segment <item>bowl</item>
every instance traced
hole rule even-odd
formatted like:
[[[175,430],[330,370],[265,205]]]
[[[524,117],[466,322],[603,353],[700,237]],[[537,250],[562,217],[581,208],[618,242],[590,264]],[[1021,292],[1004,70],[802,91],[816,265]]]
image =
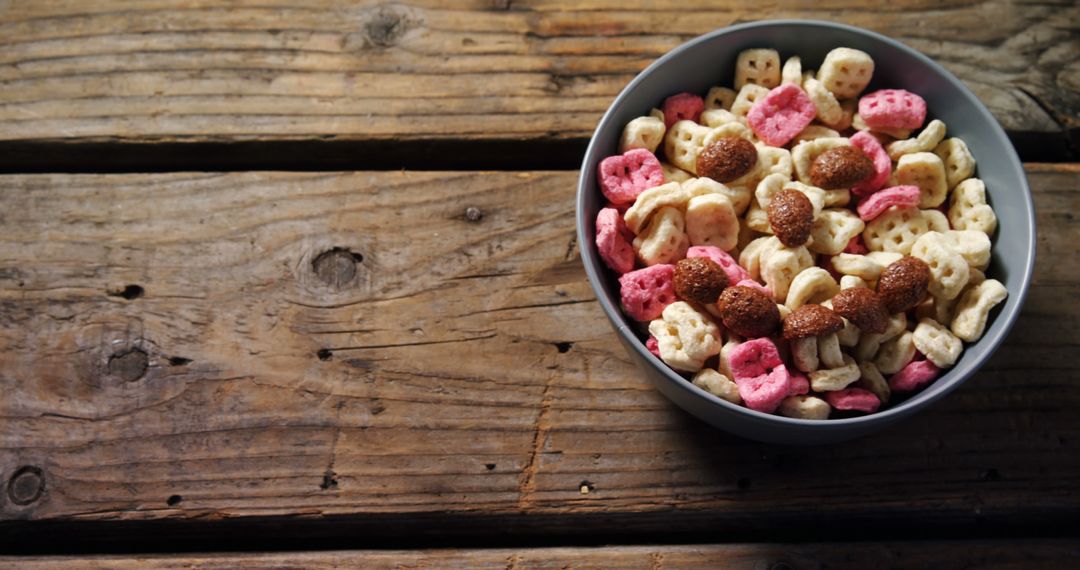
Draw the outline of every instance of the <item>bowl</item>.
[[[960,386],[988,360],[1007,335],[1019,314],[1031,280],[1036,244],[1034,210],[1023,167],[1006,134],[987,109],[956,77],[922,54],[888,37],[855,27],[823,21],[775,20],[733,25],[696,38],[664,55],[634,78],[618,96],[602,118],[585,153],[577,194],[576,223],[581,257],[592,288],[631,359],[665,396],[693,415],[718,428],[758,441],[787,444],[821,444],[846,440],[872,433],[926,408]],[[634,323],[620,311],[617,277],[602,264],[595,245],[595,219],[603,200],[597,185],[597,167],[602,158],[615,154],[624,124],[658,106],[667,96],[683,91],[702,94],[715,85],[731,85],[736,56],[741,50],[758,47],[776,48],[783,58],[799,54],[805,69],[817,69],[827,52],[836,47],[849,47],[868,52],[876,62],[874,77],[867,91],[882,88],[902,88],[919,94],[928,102],[929,118],[939,118],[948,126],[948,135],[963,138],[977,162],[976,176],[985,182],[988,199],[999,219],[988,276],[1000,280],[1010,292],[1007,300],[994,309],[982,339],[966,348],[956,365],[919,393],[894,406],[866,416],[827,420],[802,420],[761,413],[727,402],[693,385],[647,351]]]

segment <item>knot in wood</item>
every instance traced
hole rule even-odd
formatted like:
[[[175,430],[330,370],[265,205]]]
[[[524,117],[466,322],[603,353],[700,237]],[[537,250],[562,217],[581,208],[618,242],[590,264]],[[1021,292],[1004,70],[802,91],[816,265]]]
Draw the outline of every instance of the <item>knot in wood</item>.
[[[313,262],[313,270],[320,280],[332,287],[339,289],[346,287],[354,280],[356,273],[356,264],[363,261],[363,256],[358,253],[352,252],[344,248],[336,247],[318,255]]]
[[[467,207],[465,213],[465,217],[467,221],[472,222],[478,222],[483,219],[484,215],[483,211],[476,207]]]
[[[29,466],[23,466],[14,473],[8,482],[8,496],[12,503],[23,506],[28,505],[36,501],[45,493],[45,479],[43,471],[39,467]]]
[[[144,376],[148,368],[149,363],[147,354],[142,350],[137,348],[113,354],[109,359],[108,364],[108,369],[109,373],[122,379],[128,382],[133,382],[138,380]]]
[[[401,39],[409,27],[409,23],[405,15],[394,8],[389,6],[384,6],[376,10],[372,17],[365,25],[364,32],[370,44],[380,48],[386,48],[397,44]]]

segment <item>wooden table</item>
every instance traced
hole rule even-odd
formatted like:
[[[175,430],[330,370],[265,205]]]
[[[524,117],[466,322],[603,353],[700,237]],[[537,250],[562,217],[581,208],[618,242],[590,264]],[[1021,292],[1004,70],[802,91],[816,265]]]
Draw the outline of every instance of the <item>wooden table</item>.
[[[783,0],[762,11],[744,2],[507,0],[384,4],[341,1],[12,0],[0,3],[0,433],[0,554],[0,566],[157,568],[308,567],[659,568],[663,567],[846,568],[973,565],[1000,568],[1080,565],[1080,446],[1078,348],[1080,157],[1080,8],[1073,2],[829,2],[818,8]],[[681,412],[649,386],[620,349],[583,276],[572,223],[576,170],[590,131],[617,91],[651,60],[691,37],[731,23],[768,16],[836,19],[887,33],[938,59],[968,83],[1008,129],[1027,165],[1038,213],[1039,255],[1033,289],[1009,341],[978,375],[937,406],[879,435],[832,447],[796,448],[754,443],[717,431]]]

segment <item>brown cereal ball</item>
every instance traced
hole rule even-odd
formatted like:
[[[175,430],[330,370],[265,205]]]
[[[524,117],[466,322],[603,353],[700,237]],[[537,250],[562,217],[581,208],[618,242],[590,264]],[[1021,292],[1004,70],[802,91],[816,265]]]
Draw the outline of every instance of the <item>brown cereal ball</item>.
[[[723,291],[728,285],[728,279],[726,274],[720,266],[711,260],[703,257],[681,259],[675,266],[673,282],[676,295],[686,301],[702,304],[708,304],[715,303]]]
[[[744,286],[733,286],[725,289],[717,302],[723,324],[729,329],[739,335],[748,338],[756,338],[770,335],[776,331],[780,323],[779,309],[774,301],[759,290]]]
[[[785,189],[776,193],[771,200],[767,209],[769,224],[777,238],[787,247],[796,247],[804,245],[809,239],[814,219],[813,206],[809,199],[801,192],[791,189]]]
[[[811,165],[809,175],[813,185],[823,189],[840,189],[849,188],[871,176],[875,173],[872,161],[863,154],[861,150],[852,146],[844,146],[830,149],[817,156]]]
[[[844,325],[841,317],[831,310],[819,304],[807,304],[799,307],[793,311],[783,320],[783,337],[788,340],[793,340],[824,335],[836,332],[842,329]]]
[[[842,290],[832,298],[833,311],[852,322],[863,332],[877,334],[885,332],[890,317],[879,295],[867,288],[859,287]]]
[[[696,163],[698,175],[710,178],[721,183],[730,182],[746,174],[755,166],[758,156],[756,147],[749,141],[741,137],[729,136],[720,139],[703,149],[699,155]]]
[[[877,292],[889,314],[893,314],[907,311],[919,304],[926,296],[930,279],[930,267],[920,259],[910,256],[905,256],[885,268],[880,275],[877,284]]]

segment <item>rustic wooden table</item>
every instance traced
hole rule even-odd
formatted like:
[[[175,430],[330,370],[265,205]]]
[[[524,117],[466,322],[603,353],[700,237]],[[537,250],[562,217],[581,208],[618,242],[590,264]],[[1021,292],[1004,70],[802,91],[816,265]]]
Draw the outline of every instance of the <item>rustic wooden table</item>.
[[[1080,565],[1080,433],[1079,312],[1080,209],[1080,7],[1074,2],[896,0],[878,8],[864,1],[836,0],[813,10],[801,2],[678,2],[522,0],[411,1],[406,4],[342,1],[9,0],[0,2],[0,535],[0,566],[49,569],[63,563],[99,567],[650,567],[846,568],[973,565],[1006,568]],[[1008,129],[1027,164],[1039,218],[1039,259],[1030,298],[1008,342],[977,377],[927,412],[873,437],[833,447],[793,448],[742,441],[692,419],[655,392],[625,358],[584,279],[572,224],[576,169],[592,127],[618,90],[652,59],[693,36],[738,21],[764,17],[811,17],[843,21],[890,34],[938,59],[968,83]]]

